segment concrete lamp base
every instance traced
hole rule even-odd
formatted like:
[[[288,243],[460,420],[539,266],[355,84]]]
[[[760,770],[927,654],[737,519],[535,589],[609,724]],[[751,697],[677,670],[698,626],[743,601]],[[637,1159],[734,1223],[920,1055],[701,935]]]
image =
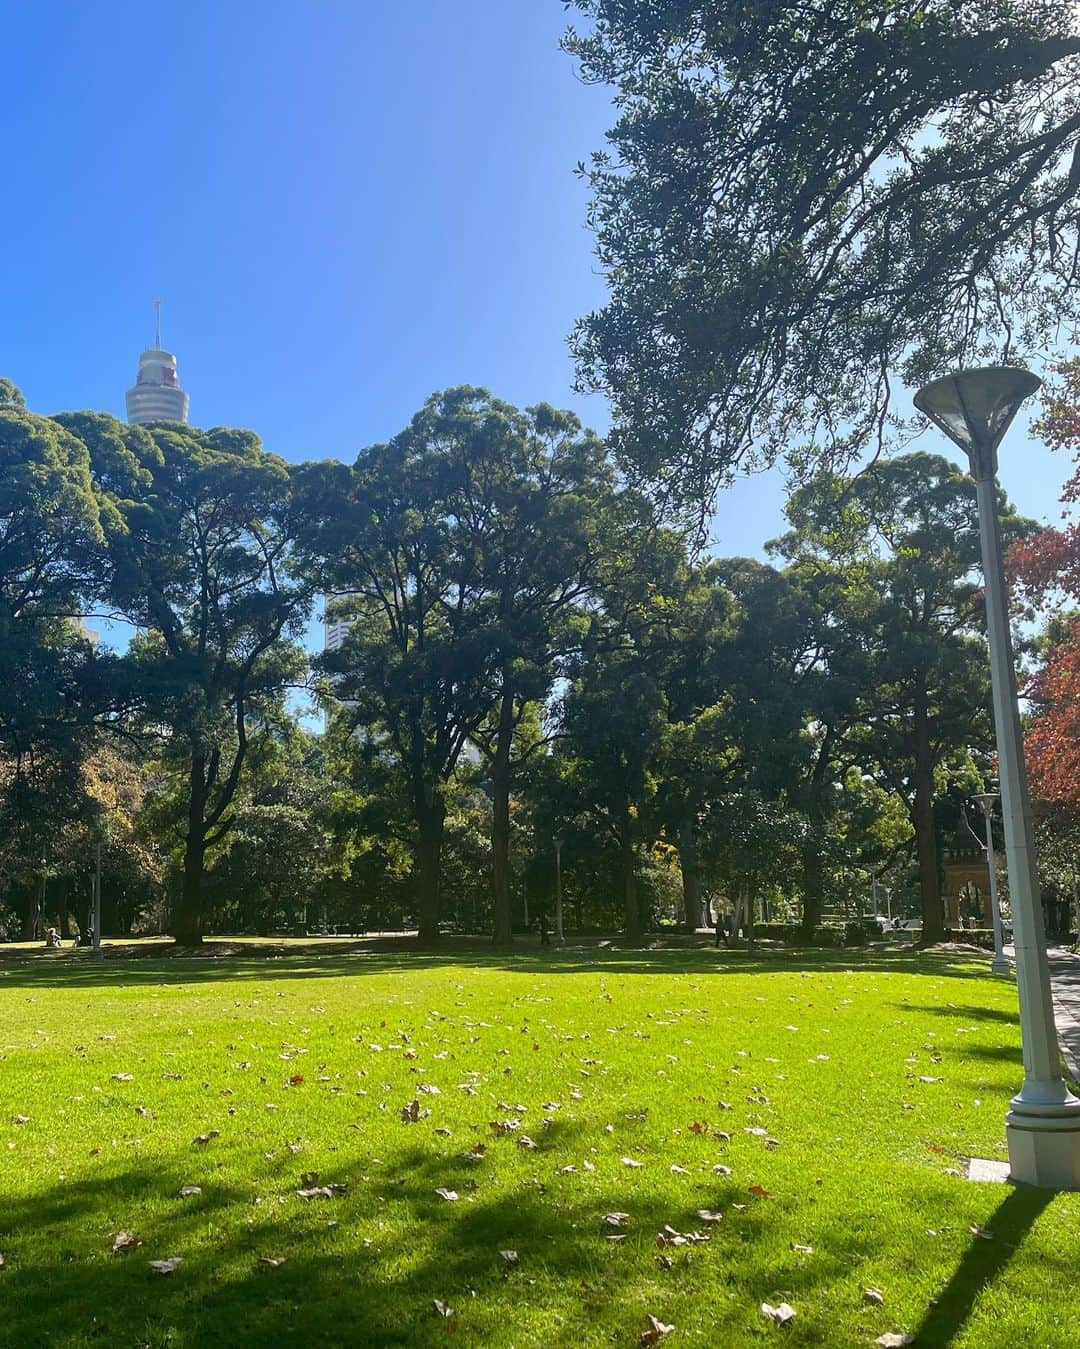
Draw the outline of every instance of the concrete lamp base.
[[[1046,1189],[1080,1191],[1080,1101],[1072,1097],[1066,1104],[1030,1106],[1015,1098],[1006,1119],[1006,1128],[1011,1180]]]
[[[1002,955],[1001,957],[996,956],[992,959],[991,966],[991,972],[996,975],[1002,975],[1007,976],[1012,974],[1012,967],[1010,961],[1006,956]]]

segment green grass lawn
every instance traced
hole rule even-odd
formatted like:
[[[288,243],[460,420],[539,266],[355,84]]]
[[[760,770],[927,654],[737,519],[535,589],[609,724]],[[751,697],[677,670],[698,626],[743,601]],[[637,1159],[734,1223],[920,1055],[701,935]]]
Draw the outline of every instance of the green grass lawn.
[[[844,953],[752,959],[738,952],[576,950],[507,960],[471,953],[426,957],[393,953],[246,955],[227,960],[0,961],[0,1336],[3,1346],[328,1344],[538,1346],[637,1344],[650,1315],[675,1328],[665,1344],[870,1344],[885,1331],[916,1332],[920,1345],[1076,1345],[1069,1310],[1080,1253],[1080,1199],[961,1180],[968,1156],[1003,1157],[1003,1111],[1021,1076],[1015,990],[965,956]],[[762,1316],[761,1302],[792,1304],[796,1319],[783,1329]],[[664,1226],[709,1240],[657,1244]],[[172,1274],[155,1273],[149,1261],[182,1258]],[[112,1253],[118,1232],[142,1243]]]

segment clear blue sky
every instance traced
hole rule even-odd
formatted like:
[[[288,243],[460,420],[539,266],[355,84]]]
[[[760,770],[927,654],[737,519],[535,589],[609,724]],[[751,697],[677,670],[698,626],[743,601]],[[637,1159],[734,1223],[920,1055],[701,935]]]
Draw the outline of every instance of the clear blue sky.
[[[95,406],[121,415],[139,351],[152,340],[152,296],[164,297],[163,339],[178,356],[194,423],[249,425],[285,457],[353,457],[359,447],[397,431],[429,392],[462,381],[483,384],[511,402],[570,405],[599,430],[607,425],[604,403],[573,397],[566,337],[575,317],[603,301],[574,164],[599,145],[612,116],[606,90],[582,86],[556,44],[567,18],[559,0],[414,0],[392,6],[356,0],[190,0],[170,5],[35,0],[5,13],[3,286],[0,371],[21,386],[37,412]],[[734,488],[720,503],[715,532],[722,552],[754,552],[781,527],[778,474]],[[1003,463],[1004,484],[1029,514],[1052,517],[1066,464],[1017,436]]]

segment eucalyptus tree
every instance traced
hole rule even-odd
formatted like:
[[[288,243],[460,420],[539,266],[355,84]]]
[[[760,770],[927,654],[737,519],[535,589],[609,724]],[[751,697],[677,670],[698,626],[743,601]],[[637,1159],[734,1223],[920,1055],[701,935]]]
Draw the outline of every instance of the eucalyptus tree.
[[[529,707],[544,703],[580,633],[575,611],[588,595],[601,557],[614,485],[602,442],[572,416],[543,404],[521,411],[465,385],[433,396],[391,443],[364,450],[352,468],[327,463],[305,469],[309,556],[348,631],[343,645],[324,660],[342,713],[395,754],[407,779],[416,832],[420,940],[428,943],[438,936],[442,853],[449,783],[463,756],[475,750],[489,762],[493,798],[492,851],[496,942],[511,940],[509,853],[511,793],[520,764],[547,736],[525,745],[521,733]]]
[[[613,399],[616,445],[637,470],[685,502],[705,503],[730,473],[813,440],[839,457],[887,431],[898,385],[989,358],[1036,356],[1080,315],[1080,18],[1073,0],[695,0],[659,5],[617,0],[567,0],[588,21],[564,40],[586,80],[612,86],[617,116],[605,149],[580,168],[593,191],[589,217],[611,296],[574,333],[581,384]]]
[[[265,451],[254,432],[221,428],[206,431],[165,423],[150,427],[137,445],[113,419],[97,418],[83,429],[118,519],[108,533],[107,599],[114,613],[138,630],[124,664],[140,705],[143,733],[160,736],[160,758],[172,781],[183,873],[181,896],[173,915],[173,931],[180,944],[200,943],[206,915],[205,876],[208,852],[224,842],[235,821],[234,805],[252,746],[274,734],[289,687],[303,677],[304,657],[298,642],[313,599],[311,584],[291,571],[295,521],[292,502],[292,471],[282,459]],[[132,472],[119,447],[130,448],[139,461],[127,496],[123,476]]]
[[[104,520],[111,508],[95,491],[89,450],[81,439],[55,420],[29,413],[17,388],[0,380],[0,852],[8,851],[12,865],[24,866],[41,855],[44,835],[77,813],[79,767],[92,742],[93,725],[107,691],[89,635],[79,622],[103,573],[105,546]]]
[[[793,530],[776,544],[806,578],[815,575],[828,595],[827,630],[823,635],[829,681],[836,680],[843,697],[855,695],[855,706],[843,712],[845,752],[874,770],[906,804],[914,834],[926,942],[941,938],[943,923],[934,803],[953,762],[958,766],[969,749],[988,751],[993,741],[979,561],[980,556],[974,483],[947,459],[920,453],[885,460],[852,479],[823,472],[793,494],[786,511]],[[1006,537],[1017,538],[1031,527],[1014,513],[1002,494],[998,507]]]

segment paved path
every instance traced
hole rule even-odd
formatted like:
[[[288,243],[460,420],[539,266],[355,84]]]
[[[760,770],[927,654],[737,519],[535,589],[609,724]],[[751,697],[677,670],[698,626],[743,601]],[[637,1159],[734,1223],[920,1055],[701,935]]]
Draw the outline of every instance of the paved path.
[[[1057,1030],[1066,1064],[1073,1078],[1080,1082],[1080,957],[1072,954],[1062,948],[1049,948],[1048,957],[1050,968]]]

